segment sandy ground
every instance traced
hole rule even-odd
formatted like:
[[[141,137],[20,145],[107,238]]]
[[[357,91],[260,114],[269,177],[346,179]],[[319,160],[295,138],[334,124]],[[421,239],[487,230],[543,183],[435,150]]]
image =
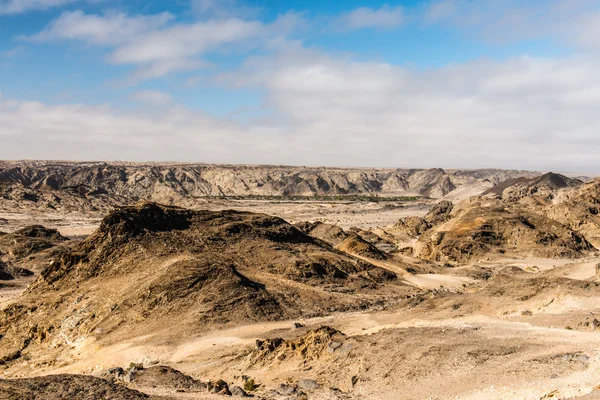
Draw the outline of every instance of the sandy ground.
[[[68,214],[48,212],[27,212],[19,211],[15,212],[5,211],[0,211],[0,231],[9,232],[31,225],[42,225],[48,228],[57,229],[62,235],[73,238],[78,238],[85,237],[92,233],[98,227],[102,217],[101,214],[84,215],[79,213],[72,213]]]
[[[412,215],[423,216],[435,203],[434,201],[396,202],[382,202],[378,203],[360,202],[356,203],[340,202],[286,202],[250,201],[239,201],[228,204],[221,208],[232,208],[247,211],[264,213],[280,217],[291,223],[303,221],[319,221],[336,225],[346,229],[354,226],[365,229],[383,226],[393,225],[401,218]]]
[[[390,349],[390,369],[398,360],[398,352],[405,351],[410,363],[411,350],[395,346],[391,338],[415,335],[418,330],[418,346],[429,349],[419,357],[421,366],[428,365],[426,355],[447,340],[457,343],[451,346],[458,354],[447,353],[449,363],[455,356],[459,361],[461,347],[466,346],[476,352],[484,352],[501,344],[510,344],[511,351],[498,357],[500,362],[494,361],[475,366],[476,376],[458,362],[456,369],[455,384],[440,380],[439,385],[423,386],[422,381],[407,385],[409,392],[394,385],[382,393],[375,377],[369,384],[351,389],[355,398],[376,399],[508,399],[577,398],[591,393],[600,382],[600,333],[593,331],[579,331],[560,325],[556,318],[573,313],[589,313],[600,314],[600,305],[595,298],[585,299],[566,296],[551,306],[536,312],[536,319],[527,320],[515,315],[497,315],[493,312],[455,315],[386,311],[342,313],[324,317],[253,324],[218,330],[200,336],[163,340],[169,333],[169,327],[124,342],[101,347],[92,340],[74,343],[78,361],[59,368],[45,370],[42,374],[69,373],[95,374],[115,365],[127,365],[131,362],[156,363],[169,365],[195,377],[206,379],[224,378],[235,381],[235,371],[227,374],[233,356],[253,347],[254,341],[268,337],[294,337],[309,329],[325,325],[336,328],[348,336],[349,340],[358,340],[377,347],[385,340]],[[543,265],[545,270],[575,279],[586,280],[595,276],[595,266],[600,259],[592,258],[577,260],[506,259],[494,264],[497,269],[519,262],[521,266]],[[470,283],[471,279],[439,274],[408,276],[411,283],[426,288],[458,288]],[[312,377],[312,373],[283,369],[252,370],[252,375],[268,386],[296,377]],[[216,398],[209,395],[203,397],[154,389],[153,394],[171,395],[180,398]],[[24,363],[19,372],[27,374],[35,370],[35,366]],[[460,332],[475,331],[475,336],[462,338]],[[527,370],[531,365],[544,371],[533,371],[530,379]],[[300,331],[293,328],[295,321],[307,326]],[[575,361],[561,362],[561,358],[570,357],[575,354]],[[327,393],[320,392],[312,398],[327,398]],[[15,377],[13,370],[4,372],[5,377]],[[580,368],[577,357],[585,361]],[[513,375],[505,374],[508,365]],[[430,367],[434,372],[436,365],[431,363]],[[556,361],[556,373],[552,373]]]
[[[355,203],[338,202],[286,201],[235,200],[225,201],[221,200],[205,201],[197,204],[192,208],[214,210],[233,209],[267,214],[277,216],[291,223],[303,221],[319,221],[338,225],[345,229],[355,226],[364,229],[395,224],[401,218],[412,215],[423,216],[435,202],[429,201],[403,202],[382,202],[378,203],[362,202]],[[103,216],[102,212],[89,214],[30,211],[16,211],[0,210],[0,231],[10,232],[29,225],[38,224],[49,228],[58,229],[63,236],[80,238],[90,235],[98,226]]]
[[[396,388],[388,388],[386,394],[380,392],[377,385],[358,388],[352,393],[363,398],[382,399],[392,398],[403,399],[429,398],[436,399],[540,399],[552,393],[560,397],[547,398],[572,398],[590,393],[600,382],[600,332],[581,332],[563,328],[540,326],[532,323],[482,315],[467,315],[459,317],[427,319],[427,315],[408,315],[399,312],[382,311],[378,312],[350,313],[318,318],[247,325],[218,331],[198,337],[185,338],[175,343],[162,343],[159,338],[163,332],[157,332],[126,342],[99,349],[91,342],[80,347],[80,356],[82,360],[66,367],[48,371],[44,373],[94,373],[115,365],[126,365],[131,362],[157,362],[170,365],[193,376],[205,378],[215,378],[210,371],[223,371],[223,366],[230,362],[232,355],[252,346],[255,340],[267,337],[295,335],[293,322],[302,322],[308,329],[326,325],[331,326],[343,332],[351,339],[365,338],[374,345],[381,339],[382,335],[420,329],[419,345],[434,349],[439,343],[435,333],[477,329],[476,341],[468,343],[483,351],[500,343],[515,343],[515,351],[502,357],[504,363],[517,366],[521,364],[526,365],[533,356],[543,357],[548,354],[583,354],[588,367],[557,376],[549,373],[544,377],[527,378],[527,372],[516,369],[513,376],[493,376],[503,369],[495,363],[490,363],[469,383],[462,374],[456,385],[445,383],[437,390],[434,384],[430,387],[413,388],[415,396]],[[287,379],[290,371],[253,371],[261,382],[273,383]],[[434,276],[431,280],[448,285],[443,277]],[[304,373],[297,371],[296,376],[301,377]],[[595,303],[593,310],[598,311]],[[523,351],[517,349],[523,345]],[[577,264],[574,269],[582,267]]]

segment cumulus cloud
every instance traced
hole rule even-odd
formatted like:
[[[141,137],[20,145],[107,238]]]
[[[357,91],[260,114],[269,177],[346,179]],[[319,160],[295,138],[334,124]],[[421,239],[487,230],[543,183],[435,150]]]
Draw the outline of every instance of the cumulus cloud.
[[[277,144],[277,135],[267,130],[243,128],[229,122],[216,120],[201,113],[174,106],[159,114],[150,112],[124,113],[107,106],[67,105],[49,105],[41,103],[0,98],[0,139],[4,145],[0,147],[0,159],[27,158],[89,159],[168,160],[182,160],[186,161],[203,160],[215,162],[222,161],[233,161],[251,152],[273,154],[272,144],[260,141],[271,136]]]
[[[501,167],[543,170],[572,170],[596,172],[600,124],[596,116],[600,103],[600,78],[597,73],[600,63],[592,58],[574,58],[560,60],[520,57],[505,61],[476,61],[425,71],[413,70],[384,63],[356,61],[311,51],[296,51],[272,57],[251,59],[238,73],[221,76],[221,81],[236,87],[259,87],[267,93],[267,104],[277,118],[242,124],[209,117],[173,104],[162,114],[123,114],[109,108],[78,106],[54,106],[0,99],[0,123],[4,137],[0,157],[33,156],[26,144],[40,149],[34,156],[48,158],[74,158],[67,153],[77,144],[87,159],[114,158],[249,163],[422,167]]]
[[[600,65],[594,58],[574,58],[561,60],[519,57],[504,61],[477,61],[424,71],[408,69],[384,63],[361,62],[308,52],[308,54],[284,54],[275,58],[250,60],[239,74],[222,76],[223,81],[242,86],[260,86],[266,90],[270,106],[280,114],[287,116],[291,129],[314,141],[319,149],[336,149],[348,155],[348,159],[338,158],[339,165],[350,160],[366,165],[376,165],[384,161],[384,165],[450,165],[460,167],[495,166],[512,166],[537,169],[595,169],[592,149],[600,150],[599,123],[594,116],[596,107],[600,106],[600,79],[595,72]]]
[[[64,12],[60,17],[53,21],[42,31],[24,39],[35,42],[40,42],[56,40],[77,40],[96,45],[117,45],[128,42],[140,35],[164,26],[173,19],[172,15],[166,12],[148,16],[143,15],[130,17],[122,13],[115,13],[102,16],[86,14],[82,11]]]
[[[335,19],[334,24],[339,30],[355,30],[367,28],[386,29],[390,29],[395,28],[402,24],[404,20],[404,12],[401,6],[392,7],[388,5],[384,5],[377,9],[361,7],[345,13]]]
[[[0,98],[0,158],[69,158],[202,161],[214,162],[419,167],[501,167],[546,170],[572,170],[597,172],[596,154],[600,148],[600,122],[596,116],[600,103],[600,60],[595,52],[598,48],[598,2],[586,0],[507,1],[477,0],[434,0],[413,10],[385,6],[379,9],[357,9],[339,17],[346,29],[391,28],[407,23],[436,24],[463,29],[490,40],[549,38],[574,45],[580,55],[560,58],[518,57],[502,60],[477,60],[426,70],[372,61],[359,61],[351,56],[336,56],[317,50],[304,48],[302,42],[289,40],[288,33],[302,18],[296,14],[288,14],[271,23],[241,19],[227,14],[199,22],[179,23],[169,15],[129,16],[121,14],[89,15],[79,12],[64,14],[31,40],[75,40],[112,49],[108,58],[112,64],[136,66],[135,80],[164,76],[174,72],[203,68],[205,54],[231,46],[259,47],[267,55],[247,58],[243,66],[234,72],[202,75],[213,83],[258,91],[266,96],[255,119],[240,123],[177,106],[166,92],[141,91],[133,94],[131,99],[151,106],[124,113],[108,107],[93,107],[82,105],[53,105]],[[206,2],[205,14],[210,12],[213,2]],[[161,115],[154,112],[160,104]]]
[[[76,40],[92,45],[108,46],[114,49],[108,58],[111,63],[137,66],[138,70],[132,75],[135,81],[164,76],[173,72],[197,69],[206,65],[202,58],[206,52],[221,49],[225,46],[246,46],[253,47],[265,45],[290,32],[302,20],[299,15],[292,13],[282,15],[271,24],[234,18],[204,21],[192,23],[171,23],[174,17],[168,13],[153,15],[128,16],[121,13],[102,15],[91,15],[78,11],[64,13],[40,32],[23,39],[35,42],[42,42],[56,40]]]
[[[426,24],[439,24],[466,30],[472,34],[490,41],[502,42],[526,39],[551,39],[582,47],[600,49],[600,27],[600,3],[595,0],[534,0],[525,2],[518,0],[495,1],[491,0],[433,0],[411,11],[411,18]]]
[[[234,43],[257,37],[265,33],[265,26],[259,22],[234,19],[219,21],[211,21],[192,24],[182,24],[154,31],[133,39],[123,45],[118,47],[110,57],[111,62],[118,64],[125,64],[142,65],[142,71],[149,69],[155,72],[148,76],[149,77],[165,75],[173,71],[192,69],[200,65],[197,58],[207,51],[212,50],[219,46]]]
[[[76,0],[0,0],[0,15],[13,14],[18,14],[34,10],[44,10],[56,7],[60,7],[78,1]]]

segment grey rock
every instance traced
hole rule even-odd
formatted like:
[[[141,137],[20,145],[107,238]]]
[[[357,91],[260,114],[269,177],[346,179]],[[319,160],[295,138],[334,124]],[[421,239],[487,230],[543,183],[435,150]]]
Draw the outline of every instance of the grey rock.
[[[321,386],[319,383],[314,380],[308,379],[300,379],[297,384],[300,389],[308,391],[314,390],[320,388]]]
[[[135,371],[132,367],[132,369],[128,371],[124,378],[124,382],[129,383],[133,382],[133,381],[135,378]]]
[[[336,350],[342,346],[342,343],[334,341],[333,341],[328,344],[328,352],[332,353],[336,351]]]
[[[282,395],[286,395],[288,396],[296,394],[297,391],[295,387],[291,385],[287,384],[280,384],[280,385],[276,390],[278,394]]]
[[[233,396],[245,397],[249,397],[248,395],[241,387],[237,386],[234,386],[230,388],[230,391]]]

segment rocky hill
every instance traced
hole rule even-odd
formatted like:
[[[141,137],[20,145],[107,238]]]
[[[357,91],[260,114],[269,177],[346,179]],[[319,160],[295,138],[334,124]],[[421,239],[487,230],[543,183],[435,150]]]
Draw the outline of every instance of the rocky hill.
[[[500,183],[484,192],[483,196],[497,197],[506,201],[517,201],[526,198],[532,198],[541,202],[548,202],[552,200],[560,190],[567,189],[576,188],[584,184],[581,180],[554,173],[548,173],[541,176],[531,178],[523,177],[508,180]]]
[[[521,177],[530,178],[537,177],[538,173],[525,171],[488,169],[475,170],[411,169],[338,168],[187,164],[135,164],[129,163],[16,161],[12,162],[0,162],[0,196],[6,200],[59,203],[62,197],[83,198],[90,202],[123,204],[140,200],[183,205],[183,200],[209,196],[318,196],[345,195],[419,196],[438,198],[454,192],[479,193],[501,182]],[[60,198],[48,197],[48,192]]]
[[[528,211],[518,207],[506,207],[501,201],[474,199],[469,202],[464,202],[459,208],[454,210],[447,222],[424,230],[415,245],[415,256],[438,261],[462,264],[500,254],[552,258],[571,258],[580,257],[595,249],[584,236],[555,220],[541,214]]]
[[[44,354],[50,364],[58,352],[76,342],[99,341],[125,337],[167,326],[177,327],[168,333],[175,335],[207,330],[211,325],[285,319],[345,310],[362,309],[396,298],[403,298],[415,290],[399,282],[395,274],[336,250],[326,243],[305,234],[279,218],[259,214],[231,211],[195,211],[152,204],[145,204],[117,210],[108,215],[94,234],[51,259],[39,277],[16,302],[0,311],[0,365],[36,352],[31,347],[52,348]]]
[[[546,215],[585,235],[588,240],[597,247],[600,247],[600,178],[581,185],[575,189],[562,192],[554,200],[552,204],[542,209]]]
[[[41,226],[29,226],[11,233],[6,233],[0,232],[0,287],[4,286],[8,286],[12,288],[24,290],[27,284],[31,282],[35,273],[38,273],[48,266],[48,260],[66,249],[70,243],[68,239],[59,234],[56,230],[48,229]]]

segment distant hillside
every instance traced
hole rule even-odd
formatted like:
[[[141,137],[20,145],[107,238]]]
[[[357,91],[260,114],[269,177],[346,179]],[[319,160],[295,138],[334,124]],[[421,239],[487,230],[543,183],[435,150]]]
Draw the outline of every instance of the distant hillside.
[[[324,196],[355,195],[443,197],[453,193],[472,193],[479,194],[499,183],[512,179],[538,177],[539,173],[526,171],[489,169],[475,170],[342,168],[307,167],[186,164],[143,164],[125,163],[19,161],[15,162],[0,162],[0,193],[5,198],[20,197],[33,202],[44,193],[61,193],[78,198],[94,199],[105,197],[116,203],[136,201],[156,201],[164,203],[177,203],[184,199],[213,196]]]
[[[509,197],[507,198],[523,197],[534,194],[541,191],[553,192],[560,189],[580,187],[584,183],[581,180],[554,173],[547,173],[543,175],[531,178],[521,177],[507,180],[485,191],[482,195],[496,195],[502,198]]]

